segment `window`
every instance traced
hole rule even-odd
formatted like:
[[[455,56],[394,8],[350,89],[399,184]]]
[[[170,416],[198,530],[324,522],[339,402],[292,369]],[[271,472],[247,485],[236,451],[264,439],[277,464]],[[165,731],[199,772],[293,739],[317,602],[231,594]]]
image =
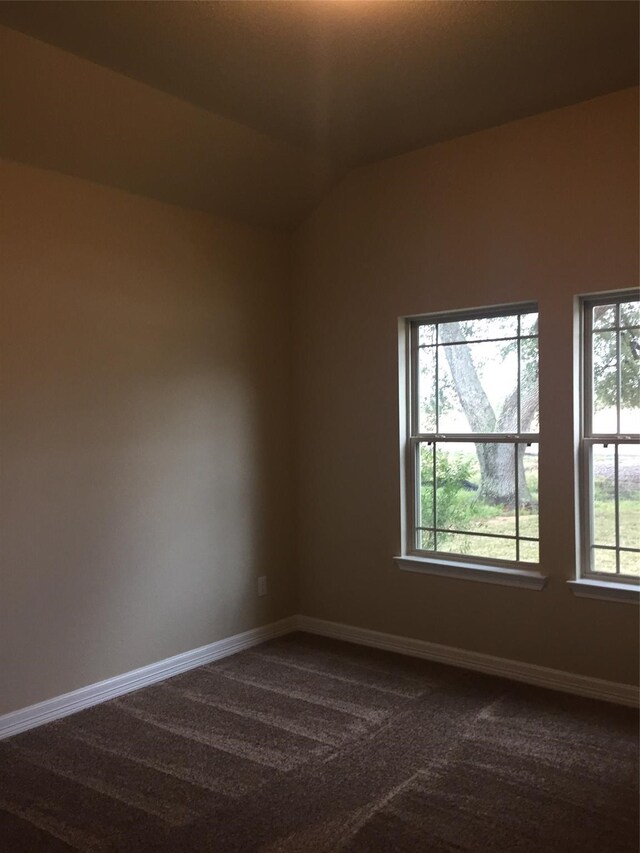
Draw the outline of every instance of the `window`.
[[[582,372],[583,383],[581,447],[582,541],[581,573],[583,577],[606,582],[636,584],[640,575],[640,445],[638,440],[640,428],[640,302],[637,295],[628,292],[583,299]]]
[[[409,355],[407,388],[405,544],[406,555],[445,563],[535,570],[539,559],[538,502],[538,314],[535,304],[496,309],[412,318],[406,321],[407,350]]]

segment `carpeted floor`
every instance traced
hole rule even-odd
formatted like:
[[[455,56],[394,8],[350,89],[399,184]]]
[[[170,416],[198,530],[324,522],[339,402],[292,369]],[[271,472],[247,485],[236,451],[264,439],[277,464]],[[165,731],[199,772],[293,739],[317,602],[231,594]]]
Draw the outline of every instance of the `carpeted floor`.
[[[638,714],[628,709],[562,695],[378,651],[298,634],[282,638],[0,743],[0,850],[7,853],[57,853],[70,850],[139,852],[338,853],[437,853],[441,851],[603,853],[638,850]]]

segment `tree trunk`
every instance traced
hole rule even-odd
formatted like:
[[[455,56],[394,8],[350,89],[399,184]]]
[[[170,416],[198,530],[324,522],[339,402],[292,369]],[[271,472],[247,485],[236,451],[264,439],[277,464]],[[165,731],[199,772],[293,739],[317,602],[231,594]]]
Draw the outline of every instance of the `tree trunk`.
[[[501,444],[487,443],[485,444],[476,444],[476,452],[479,461],[481,476],[480,498],[490,505],[503,506],[513,510],[516,500],[515,485],[516,455],[512,444]],[[524,458],[526,445],[519,443],[517,452],[518,482],[518,507],[534,507],[535,503],[526,483],[524,468]]]
[[[494,431],[496,423],[496,416],[478,376],[468,345],[460,343],[450,346],[445,346],[445,353],[451,372],[457,395],[464,413],[473,432],[486,433]],[[452,322],[439,326],[439,332],[444,342],[460,341],[465,339],[459,323]]]
[[[475,445],[481,472],[481,478],[480,499],[492,505],[502,505],[512,509],[515,505],[515,453],[512,445],[487,443]]]
[[[481,384],[468,345],[459,343],[454,346],[445,346],[445,352],[459,401],[473,432],[516,432],[518,400],[517,390],[513,391],[506,400],[498,419]],[[514,508],[516,499],[516,456],[512,443],[475,443],[481,477],[480,498],[488,504]],[[521,431],[526,432],[530,427],[536,412],[538,403],[536,388],[527,384],[523,376],[521,382]],[[524,468],[525,444],[519,444],[517,456],[518,487],[518,502],[520,507],[532,507],[534,502],[526,484]],[[460,341],[464,338],[459,323],[449,323],[440,327],[443,340],[447,342]]]

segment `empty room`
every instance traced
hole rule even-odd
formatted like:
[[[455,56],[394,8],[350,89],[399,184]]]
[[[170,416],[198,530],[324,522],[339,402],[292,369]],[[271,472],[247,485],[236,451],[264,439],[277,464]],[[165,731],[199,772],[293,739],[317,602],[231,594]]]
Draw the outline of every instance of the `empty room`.
[[[632,0],[193,0],[0,2],[0,521],[0,853],[637,853],[640,566],[639,3]]]

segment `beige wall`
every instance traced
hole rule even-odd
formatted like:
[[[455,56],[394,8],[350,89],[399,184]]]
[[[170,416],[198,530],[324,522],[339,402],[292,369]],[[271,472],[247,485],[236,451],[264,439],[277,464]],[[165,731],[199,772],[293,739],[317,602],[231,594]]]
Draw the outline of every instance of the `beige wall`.
[[[0,160],[2,203],[2,530],[3,565],[0,574],[0,713],[4,713],[297,612],[624,682],[637,680],[637,607],[574,598],[564,583],[574,572],[572,439],[572,306],[574,294],[635,285],[637,272],[637,91],[627,91],[399,157],[355,172],[332,193],[296,236],[296,385],[291,383],[290,245],[287,238],[18,164]],[[537,299],[541,310],[541,501],[542,567],[551,579],[543,593],[402,573],[391,561],[400,548],[397,377],[397,318],[404,314]],[[269,577],[269,596],[257,599],[256,578]]]
[[[299,421],[299,520],[298,563],[301,573],[301,611],[309,615],[627,683],[638,680],[638,608],[632,605],[575,598],[565,582],[574,575],[572,392],[572,331],[574,294],[636,286],[638,265],[637,90],[628,90],[395,158],[354,172],[325,201],[297,234],[297,330]],[[546,590],[538,592],[400,572],[391,559],[400,549],[397,357],[397,317],[405,315],[512,302],[537,299],[540,308],[541,398],[540,516],[542,570],[550,576]]]
[[[295,580],[291,574],[290,288],[288,242],[283,237],[2,160],[2,314],[3,372],[2,474],[3,564],[0,576],[0,713],[16,709],[291,614],[296,609]],[[257,599],[257,575],[268,574],[269,596]]]

